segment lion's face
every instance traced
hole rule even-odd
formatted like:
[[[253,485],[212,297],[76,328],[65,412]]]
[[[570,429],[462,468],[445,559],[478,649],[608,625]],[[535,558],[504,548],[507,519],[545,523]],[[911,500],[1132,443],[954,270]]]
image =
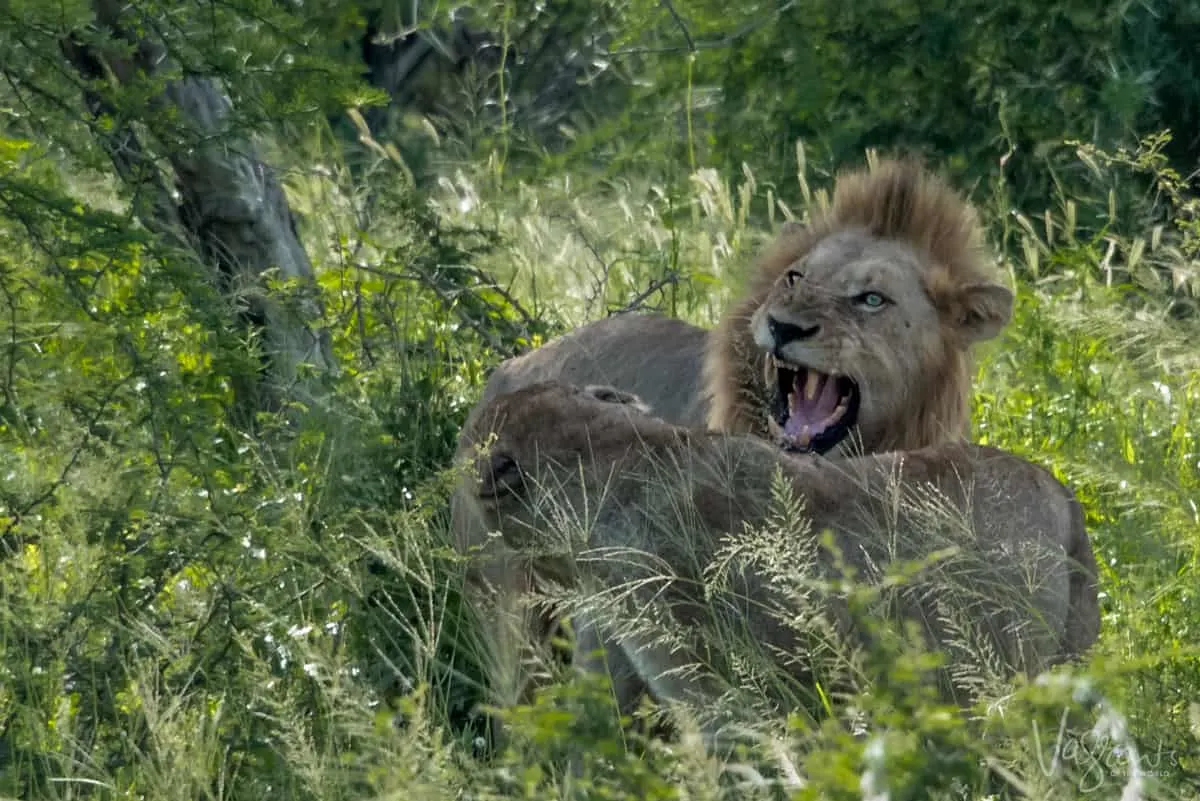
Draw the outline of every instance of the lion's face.
[[[911,406],[922,393],[922,384],[936,380],[935,371],[945,358],[941,316],[922,286],[920,258],[905,243],[877,239],[851,229],[826,238],[782,273],[750,320],[753,340],[765,356],[764,395],[769,432],[785,450],[825,453],[844,443],[855,430],[865,444],[875,442],[911,416]]]
[[[814,211],[809,222],[786,225],[774,245],[761,256],[747,293],[725,316],[707,350],[704,369],[711,403],[706,421],[710,430],[767,436],[788,450],[849,453],[909,450],[967,437],[969,428],[973,344],[995,337],[1011,319],[1013,293],[995,280],[977,214],[966,198],[913,161],[884,161],[866,170],[839,175],[829,207]]]
[[[578,387],[556,382],[542,382],[494,398],[469,433],[472,441],[480,447],[474,457],[476,505],[492,525],[504,528],[506,539],[523,540],[519,530],[538,531],[562,515],[561,504],[585,510],[581,495],[589,485],[603,484],[632,448],[658,440],[672,429],[649,415],[649,410],[636,396],[607,386]],[[569,482],[560,481],[563,474],[573,477]]]

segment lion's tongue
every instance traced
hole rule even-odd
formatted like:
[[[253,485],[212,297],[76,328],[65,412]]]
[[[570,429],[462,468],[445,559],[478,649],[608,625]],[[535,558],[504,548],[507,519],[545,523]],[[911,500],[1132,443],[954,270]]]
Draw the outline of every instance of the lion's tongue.
[[[823,432],[833,421],[825,422],[837,411],[840,399],[836,380],[825,374],[810,370],[797,372],[793,387],[793,392],[788,396],[789,414],[784,426],[784,431],[788,436],[801,440],[801,444],[806,445],[810,438]]]

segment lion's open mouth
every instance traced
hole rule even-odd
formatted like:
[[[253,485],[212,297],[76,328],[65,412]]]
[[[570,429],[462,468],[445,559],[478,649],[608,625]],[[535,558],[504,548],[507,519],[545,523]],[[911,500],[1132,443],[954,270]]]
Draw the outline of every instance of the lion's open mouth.
[[[785,450],[824,453],[833,448],[847,436],[856,421],[859,405],[859,392],[853,381],[847,377],[827,374],[813,369],[789,364],[774,360],[773,365],[776,376],[775,392],[770,416],[774,433]]]

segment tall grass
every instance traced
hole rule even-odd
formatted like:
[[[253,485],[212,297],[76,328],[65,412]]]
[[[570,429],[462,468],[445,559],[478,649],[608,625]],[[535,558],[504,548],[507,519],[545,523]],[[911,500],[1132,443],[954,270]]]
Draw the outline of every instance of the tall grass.
[[[1146,263],[1186,272],[1195,256],[1169,223],[1165,232],[1071,232],[1069,206],[1024,223],[1008,214],[1002,184],[982,204],[1018,289],[1016,319],[978,363],[975,435],[1052,468],[1083,500],[1102,570],[1103,632],[1085,670],[1056,682],[1019,688],[977,727],[962,727],[904,683],[873,697],[876,727],[864,738],[844,717],[807,730],[796,720],[763,721],[787,740],[773,768],[752,761],[723,776],[686,727],[670,742],[610,722],[604,686],[566,673],[531,704],[508,710],[510,747],[491,754],[474,707],[483,700],[478,642],[493,622],[474,619],[460,602],[463,565],[446,544],[444,468],[456,428],[495,356],[474,344],[441,299],[386,275],[415,267],[397,256],[425,233],[374,214],[343,168],[334,165],[289,178],[290,197],[315,222],[304,231],[322,275],[337,351],[351,366],[325,419],[270,450],[223,425],[200,368],[173,356],[184,345],[164,335],[164,383],[199,400],[168,413],[131,380],[115,410],[93,395],[95,360],[120,351],[110,344],[79,354],[61,322],[29,309],[10,338],[36,337],[45,354],[25,364],[29,387],[51,387],[18,427],[6,410],[5,515],[56,479],[81,439],[80,409],[104,409],[50,505],[4,521],[0,616],[0,795],[27,798],[642,798],[778,797],[774,769],[804,798],[1192,798],[1200,791],[1200,660],[1193,643],[1199,626],[1200,464],[1196,322],[1178,311],[1170,289],[1137,277]],[[809,173],[800,149],[794,191],[764,181],[749,167],[733,182],[701,168],[682,190],[643,173],[597,183],[569,173],[532,185],[489,164],[462,163],[444,173],[433,210],[440,225],[497,230],[498,244],[469,254],[536,317],[571,326],[622,307],[654,308],[708,326],[737,291],[752,257],[786,216],[802,217],[829,182]],[[1089,698],[1103,704],[1063,727],[1063,710]],[[9,250],[22,265],[43,264],[27,244]],[[65,321],[107,343],[101,323]],[[1094,723],[1100,740],[1075,734]],[[1102,175],[1128,165],[1100,163]],[[1186,217],[1185,197],[1170,213]]]
[[[1195,571],[1200,519],[1196,498],[1200,479],[1200,430],[1193,424],[1200,385],[1194,348],[1196,323],[1184,310],[1190,293],[1182,277],[1194,271],[1195,235],[1188,232],[1193,201],[1184,194],[1163,198],[1167,216],[1132,234],[1122,215],[1139,220],[1144,207],[1121,209],[1112,193],[1097,195],[1111,215],[1112,225],[1101,231],[1078,231],[1073,222],[1082,199],[1069,198],[1036,222],[1009,214],[1002,180],[980,204],[1018,293],[1015,318],[1000,340],[985,350],[979,363],[974,417],[976,439],[1011,450],[1049,468],[1079,493],[1102,570],[1103,634],[1091,663],[1091,675],[1104,686],[1103,726],[1110,748],[1050,737],[1031,749],[1028,732],[1009,731],[1008,753],[1024,750],[1021,767],[993,765],[994,775],[1006,777],[1009,792],[1032,797],[1088,797],[1101,768],[1133,797],[1189,797],[1195,793],[1200,754],[1197,654],[1187,635],[1196,622]],[[672,216],[661,213],[663,193],[649,181],[602,187],[559,186],[520,191],[521,224],[505,229],[522,260],[493,267],[528,292],[557,297],[572,323],[595,317],[605,302],[612,308],[677,265],[695,265],[692,275],[703,285],[716,283],[702,298],[673,296],[659,301],[662,309],[702,324],[710,324],[739,284],[755,251],[772,232],[755,220],[803,215],[823,197],[816,178],[806,175],[802,147],[798,161],[801,195],[793,210],[782,204],[774,187],[761,187],[748,167],[739,183],[723,182],[707,171],[694,176],[688,197],[671,203]],[[1103,179],[1120,169],[1158,174],[1153,138],[1142,150],[1100,160],[1092,148],[1079,151]],[[1038,782],[1044,757],[1058,748],[1076,760],[1071,778],[1052,787]],[[601,264],[609,297],[578,283],[579,275],[596,275]],[[489,205],[457,206],[446,200],[442,212],[470,217]],[[1125,760],[1137,743],[1141,745],[1142,773]],[[545,232],[565,215],[578,228]],[[461,193],[470,181],[461,175],[446,197]],[[565,214],[537,213],[551,205],[574,210]],[[1112,746],[1111,737],[1129,738],[1125,745]],[[627,253],[641,254],[637,263],[623,260]],[[1170,292],[1162,277],[1177,276]]]

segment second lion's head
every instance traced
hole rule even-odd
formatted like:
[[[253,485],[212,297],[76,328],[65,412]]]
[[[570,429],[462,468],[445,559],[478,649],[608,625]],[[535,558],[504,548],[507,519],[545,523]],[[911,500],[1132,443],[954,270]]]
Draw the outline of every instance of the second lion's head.
[[[996,336],[1011,317],[1013,293],[995,280],[984,253],[981,229],[974,209],[949,186],[913,161],[883,161],[872,169],[840,175],[829,208],[805,226],[790,225],[761,260],[746,297],[728,312],[712,339],[705,366],[707,386],[712,395],[710,428],[768,436],[786,450],[806,451],[911,449],[964,437],[969,419],[972,345]]]
[[[570,527],[583,521],[627,460],[637,463],[656,450],[677,444],[686,434],[652,416],[651,410],[636,396],[606,385],[579,386],[547,380],[494,396],[464,428],[464,441],[470,445],[464,466],[475,479],[473,491],[463,496],[487,526],[501,529],[508,545],[523,546],[538,541],[546,545],[546,532]]]

